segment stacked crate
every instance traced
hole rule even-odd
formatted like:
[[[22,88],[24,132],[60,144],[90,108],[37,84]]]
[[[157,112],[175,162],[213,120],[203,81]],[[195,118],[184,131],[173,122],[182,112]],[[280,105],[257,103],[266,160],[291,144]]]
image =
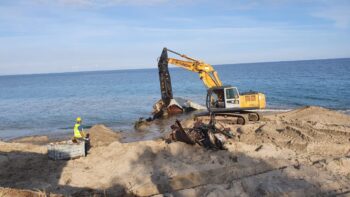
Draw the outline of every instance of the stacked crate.
[[[47,146],[48,150],[48,156],[50,159],[57,160],[66,160],[76,158],[83,156],[85,156],[85,142],[83,141],[76,143],[71,142],[73,141],[63,141],[65,142],[53,143],[52,143]]]

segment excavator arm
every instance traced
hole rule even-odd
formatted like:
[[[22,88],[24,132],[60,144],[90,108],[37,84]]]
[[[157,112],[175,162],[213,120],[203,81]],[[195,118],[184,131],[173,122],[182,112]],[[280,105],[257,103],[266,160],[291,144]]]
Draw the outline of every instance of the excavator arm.
[[[158,63],[158,67],[160,83],[161,95],[162,99],[156,103],[153,107],[154,108],[153,112],[153,118],[158,118],[170,113],[171,114],[183,112],[183,107],[189,107],[179,104],[177,100],[173,98],[173,95],[171,81],[168,65],[170,63],[181,67],[191,71],[199,73],[201,78],[207,87],[210,87],[216,84],[221,84],[216,73],[211,66],[198,61],[181,54],[171,51],[172,52],[179,55],[184,58],[190,61],[179,60],[172,58],[168,58],[168,49],[163,48],[162,54],[159,58]],[[200,107],[191,105],[192,108],[199,109]]]
[[[185,59],[187,59],[187,61],[173,58],[167,58],[169,64],[172,64],[183,68],[193,72],[199,73],[200,78],[208,89],[213,87],[217,87],[222,86],[222,82],[219,78],[217,73],[212,66],[208,64],[203,62],[178,53],[174,51],[165,48],[162,50],[166,50],[179,56]]]
[[[168,68],[168,64],[172,64],[181,67],[190,71],[198,73],[200,78],[208,89],[210,88],[222,86],[222,82],[219,78],[217,73],[212,66],[203,62],[178,53],[174,51],[170,50],[164,47],[162,53],[158,61],[158,65],[160,84],[162,99],[166,107],[170,102],[173,97],[172,89],[171,80]],[[187,60],[181,60],[173,58],[168,58],[168,51],[177,55]]]

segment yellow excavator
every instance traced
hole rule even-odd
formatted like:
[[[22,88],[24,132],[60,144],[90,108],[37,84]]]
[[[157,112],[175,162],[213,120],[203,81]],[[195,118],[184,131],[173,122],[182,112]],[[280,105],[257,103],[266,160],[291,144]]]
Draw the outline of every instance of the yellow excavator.
[[[200,78],[203,82],[207,89],[206,106],[209,113],[217,115],[232,116],[238,117],[237,123],[244,124],[249,120],[257,121],[260,119],[260,115],[256,112],[250,111],[248,110],[263,109],[266,107],[265,95],[263,93],[253,92],[240,93],[237,88],[233,86],[223,85],[216,71],[211,65],[201,61],[176,52],[166,48],[164,48],[158,62],[161,92],[164,106],[168,106],[173,98],[171,82],[170,76],[168,68],[168,64],[179,66],[190,71],[198,73]],[[177,59],[168,57],[168,51],[183,58],[184,60]]]

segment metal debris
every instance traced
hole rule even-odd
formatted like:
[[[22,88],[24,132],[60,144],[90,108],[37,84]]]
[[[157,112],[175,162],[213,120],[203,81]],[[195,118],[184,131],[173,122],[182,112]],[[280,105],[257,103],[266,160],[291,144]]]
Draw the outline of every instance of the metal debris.
[[[197,120],[192,128],[188,129],[184,129],[181,124],[179,120],[176,120],[175,124],[171,126],[172,130],[171,134],[169,136],[166,140],[167,143],[170,143],[172,141],[180,141],[192,145],[197,144],[204,147],[208,149],[218,149],[223,150],[225,149],[224,145],[228,139],[232,137],[232,133],[226,129],[221,130],[215,127],[215,124],[210,123],[205,125],[201,120]]]
[[[263,146],[264,145],[259,145],[261,146],[258,146],[255,150],[257,153]]]

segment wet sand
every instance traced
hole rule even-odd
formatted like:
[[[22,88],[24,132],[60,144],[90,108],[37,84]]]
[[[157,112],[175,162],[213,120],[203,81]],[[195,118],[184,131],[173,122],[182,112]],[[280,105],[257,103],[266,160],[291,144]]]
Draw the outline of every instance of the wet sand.
[[[178,142],[167,144],[161,139],[132,142],[126,143],[121,141],[123,135],[102,125],[96,125],[90,129],[92,148],[88,156],[68,161],[52,161],[47,158],[47,150],[45,145],[49,140],[44,137],[31,137],[11,142],[0,142],[0,196],[33,196],[49,194],[56,196],[65,195],[80,196],[84,195],[93,196],[164,196],[226,196],[317,196],[321,195],[330,196],[335,195],[346,196],[350,195],[350,116],[319,107],[306,107],[283,113],[265,115],[262,121],[250,123],[246,125],[237,125],[225,120],[218,120],[216,126],[230,128],[235,135],[226,146],[227,150],[207,150],[197,145],[193,146]],[[191,127],[195,121],[191,119],[183,119],[182,124],[186,127]],[[147,132],[147,126],[143,128]]]

